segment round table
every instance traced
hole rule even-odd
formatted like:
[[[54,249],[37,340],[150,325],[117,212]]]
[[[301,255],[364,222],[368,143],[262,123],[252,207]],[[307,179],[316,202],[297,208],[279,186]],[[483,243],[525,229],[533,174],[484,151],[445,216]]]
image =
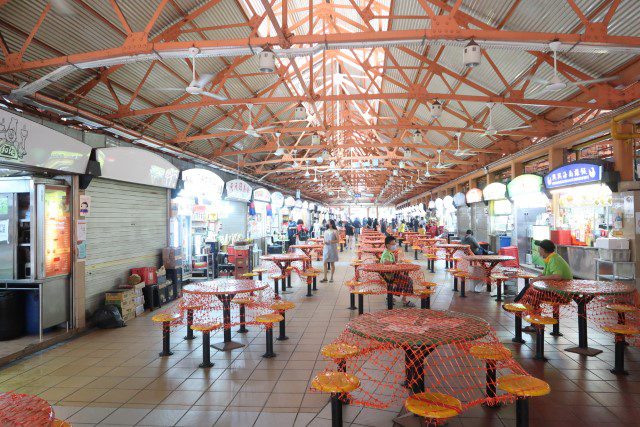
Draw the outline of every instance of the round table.
[[[442,345],[475,340],[483,337],[492,332],[489,323],[481,318],[468,314],[450,311],[427,310],[410,308],[363,314],[348,323],[347,328],[350,332],[361,337],[388,344],[404,350],[405,354],[405,369],[406,381],[413,393],[424,392],[424,362],[427,356],[438,346]]]
[[[449,261],[453,259],[454,254],[458,251],[462,251],[469,256],[473,255],[472,251],[470,250],[470,246],[465,244],[447,243],[442,243],[434,245],[438,249],[444,249],[447,254],[446,268],[450,268]]]
[[[374,239],[370,240],[364,240],[360,242],[359,246],[363,248],[366,247],[381,248],[384,246],[385,240],[383,239]]]
[[[280,274],[286,277],[286,286],[284,279],[282,283],[282,293],[289,293],[285,288],[291,288],[291,275],[287,267],[291,266],[292,262],[300,261],[306,264],[310,259],[307,255],[296,253],[289,253],[285,254],[277,254],[262,256],[260,259],[273,262],[280,270]],[[279,295],[276,280],[275,285],[275,291],[276,295]]]
[[[323,249],[323,245],[321,244],[295,244],[297,245],[292,245],[291,244],[290,249],[300,249],[308,258],[309,256],[309,260],[312,260],[312,252],[314,251],[318,251],[321,253]]]
[[[212,347],[222,351],[228,351],[239,348],[244,347],[241,343],[235,342],[231,340],[231,302],[236,294],[256,292],[268,288],[268,283],[261,281],[220,278],[211,281],[207,281],[186,285],[181,290],[186,294],[208,296],[215,296],[223,303],[223,310],[224,340],[220,343],[213,344]]]
[[[578,347],[567,348],[565,351],[591,356],[602,353],[602,350],[588,347],[587,324],[587,304],[597,296],[604,296],[627,295],[635,292],[635,286],[629,283],[589,280],[575,280],[566,280],[554,281],[540,280],[536,281],[531,285],[536,291],[547,292],[571,299],[577,304],[578,310],[578,325],[579,343]]]
[[[404,241],[403,242],[405,246],[405,252],[408,251],[408,244],[412,243],[412,239],[420,234],[417,232],[406,231],[402,233],[400,233],[400,239]]]
[[[385,250],[385,248],[383,247],[376,248],[372,247],[363,247],[365,248],[360,248],[357,250],[358,256],[359,259],[363,253],[373,255],[379,260],[382,254]]]
[[[415,264],[407,263],[386,264],[374,263],[369,264],[364,264],[359,267],[359,271],[378,273],[385,282],[387,286],[387,308],[392,311],[393,307],[393,297],[391,288],[396,279],[396,273],[403,273],[407,274],[410,272],[420,270],[420,266]]]
[[[482,267],[486,274],[485,280],[487,288],[487,292],[491,292],[491,273],[494,268],[501,262],[510,261],[514,260],[515,258],[511,256],[501,255],[471,255],[463,257],[463,259],[468,261],[471,266],[477,266]]]
[[[0,426],[7,426],[19,425],[32,426],[50,426],[54,419],[54,412],[52,407],[48,402],[41,398],[33,395],[8,392],[4,392],[0,394]]]

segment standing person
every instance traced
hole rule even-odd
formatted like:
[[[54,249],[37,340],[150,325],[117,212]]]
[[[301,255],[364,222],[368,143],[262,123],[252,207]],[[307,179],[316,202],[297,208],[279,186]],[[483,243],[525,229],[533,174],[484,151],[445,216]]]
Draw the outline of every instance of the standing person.
[[[346,245],[347,249],[351,248],[352,244],[352,242],[354,239],[354,227],[350,220],[346,220],[345,225]]]
[[[297,225],[296,222],[291,219],[288,224],[287,230],[287,234],[289,242],[289,246],[296,244],[297,229]],[[286,249],[288,252],[288,247]]]
[[[353,224],[354,228],[355,236],[356,243],[357,243],[362,225],[358,217],[357,219],[357,216]]]
[[[331,277],[329,282],[333,282],[335,270],[335,262],[339,261],[338,252],[339,234],[336,225],[335,220],[331,219],[328,227],[324,234],[323,262],[324,266],[324,278],[319,282],[326,283],[327,279],[328,270],[331,270]]]
[[[406,232],[406,225],[405,220],[402,220],[398,230],[399,233],[403,233]]]
[[[299,242],[306,242],[308,238],[308,229],[305,227],[304,222],[301,218],[297,221],[296,234],[297,238]]]
[[[378,230],[378,227],[379,223],[377,218],[375,218],[373,222],[373,228],[374,230]]]
[[[384,219],[382,219],[380,223],[380,229],[381,233],[385,234],[386,236],[387,228],[387,221]]]
[[[402,294],[402,300],[403,306],[408,308],[415,307],[414,303],[407,300],[406,295],[413,293],[413,281],[406,273],[385,273],[385,275],[391,275],[387,279],[391,282],[393,282],[393,287],[389,290]],[[396,264],[396,258],[395,254],[400,249],[394,236],[387,236],[385,239],[385,249],[380,258],[380,264]]]
[[[321,225],[318,218],[316,218],[313,225],[313,236],[316,238],[320,237],[322,233],[321,230]]]

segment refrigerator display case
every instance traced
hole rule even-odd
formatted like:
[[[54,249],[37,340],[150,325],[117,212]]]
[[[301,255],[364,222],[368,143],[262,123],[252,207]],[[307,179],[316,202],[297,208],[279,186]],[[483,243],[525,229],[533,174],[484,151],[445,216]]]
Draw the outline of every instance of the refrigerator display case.
[[[7,289],[38,292],[38,313],[41,336],[43,329],[68,322],[70,318],[70,286],[72,263],[72,217],[71,188],[63,181],[26,177],[0,179],[0,289]]]

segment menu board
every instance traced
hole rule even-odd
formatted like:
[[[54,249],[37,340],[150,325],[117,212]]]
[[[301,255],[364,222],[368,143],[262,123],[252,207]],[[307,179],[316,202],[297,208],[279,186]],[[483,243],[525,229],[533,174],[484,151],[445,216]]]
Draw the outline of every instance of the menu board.
[[[45,276],[49,277],[69,274],[71,267],[71,225],[70,196],[68,187],[63,187],[47,186],[45,189],[44,229],[45,245]]]

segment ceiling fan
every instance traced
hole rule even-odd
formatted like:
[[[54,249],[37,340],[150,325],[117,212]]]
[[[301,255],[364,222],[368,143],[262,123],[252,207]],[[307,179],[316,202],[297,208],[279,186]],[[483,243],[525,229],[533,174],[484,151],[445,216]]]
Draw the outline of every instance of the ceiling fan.
[[[455,132],[454,136],[457,142],[457,148],[453,155],[459,157],[464,157],[469,156],[473,154],[472,152],[466,149],[462,150],[460,148],[460,144],[461,132]]]
[[[228,131],[243,132],[248,135],[257,138],[261,136],[261,132],[271,129],[275,128],[277,126],[267,126],[258,128],[254,128],[252,121],[252,112],[253,104],[247,104],[247,108],[249,112],[249,122],[246,129],[227,128],[219,127],[214,128],[214,130],[224,131]],[[278,144],[279,144],[279,140],[280,136],[279,132],[276,132]]]
[[[548,80],[539,78],[532,76],[528,78],[530,81],[544,85],[543,90],[536,92],[539,94],[545,92],[552,92],[562,90],[570,86],[586,85],[590,84],[615,80],[618,76],[614,76],[587,80],[567,81],[563,80],[558,73],[557,66],[557,52],[561,45],[560,41],[555,40],[549,43],[549,48],[553,51],[554,69],[553,77]]]
[[[453,167],[453,163],[442,163],[441,156],[442,149],[437,149],[438,157],[438,162],[434,167],[438,169],[443,169],[450,168],[452,165]]]
[[[521,129],[529,128],[532,126],[528,125],[498,130],[493,124],[492,121],[492,110],[495,105],[492,101],[486,104],[489,109],[489,124],[486,129],[474,128],[474,130],[479,130],[484,131],[484,135],[487,136],[503,135],[504,133]]]
[[[196,79],[196,55],[200,53],[200,49],[193,47],[189,49],[192,59],[192,80],[186,88],[161,88],[156,90],[161,91],[184,91],[191,95],[200,95],[209,97],[217,100],[224,101],[229,99],[223,95],[206,91],[205,86],[214,78],[214,74],[203,74]]]

